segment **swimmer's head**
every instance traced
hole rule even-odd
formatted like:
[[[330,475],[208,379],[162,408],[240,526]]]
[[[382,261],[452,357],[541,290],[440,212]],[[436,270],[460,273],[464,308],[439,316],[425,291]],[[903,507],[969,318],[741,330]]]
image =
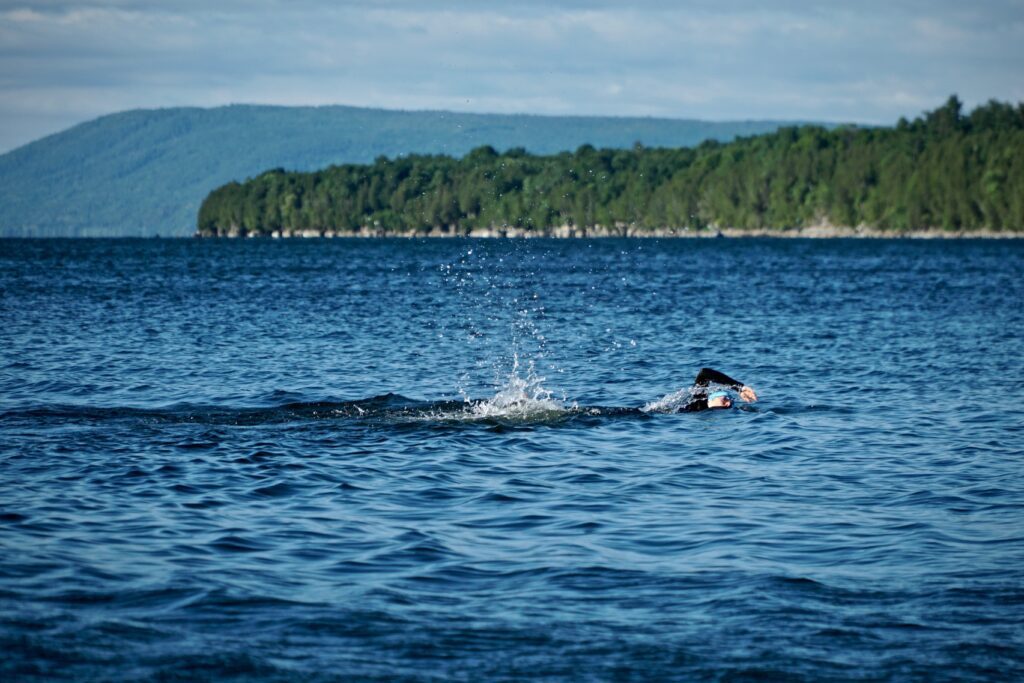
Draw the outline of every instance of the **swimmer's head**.
[[[709,408],[730,408],[732,405],[732,399],[728,392],[724,391],[718,391],[708,395],[707,402]]]

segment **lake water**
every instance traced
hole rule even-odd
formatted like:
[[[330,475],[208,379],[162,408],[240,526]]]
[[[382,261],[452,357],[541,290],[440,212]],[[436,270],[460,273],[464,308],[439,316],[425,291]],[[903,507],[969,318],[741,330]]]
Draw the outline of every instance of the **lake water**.
[[[0,241],[0,677],[7,679],[464,680],[565,679],[1005,680],[1024,677],[1024,241],[591,240]],[[702,366],[717,368],[758,389],[761,401],[722,412],[672,413]]]

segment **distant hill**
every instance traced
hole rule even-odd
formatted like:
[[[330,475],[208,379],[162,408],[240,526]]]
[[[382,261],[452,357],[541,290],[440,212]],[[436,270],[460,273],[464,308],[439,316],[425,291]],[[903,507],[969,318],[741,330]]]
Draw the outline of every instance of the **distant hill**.
[[[435,111],[408,112],[339,106],[299,107],[237,105],[214,108],[180,108],[128,111],[102,117],[39,140],[0,156],[0,236],[182,236],[194,233],[199,205],[211,190],[232,180],[242,181],[274,167],[304,172],[333,164],[370,162],[380,156],[394,157],[412,153],[442,153],[459,156],[486,144],[502,150],[520,146],[535,154],[549,154],[589,144],[599,147],[627,148],[639,141],[649,147],[694,146],[707,139],[725,140],[772,131],[795,122],[765,121],[717,122],[677,119],[470,114]]]

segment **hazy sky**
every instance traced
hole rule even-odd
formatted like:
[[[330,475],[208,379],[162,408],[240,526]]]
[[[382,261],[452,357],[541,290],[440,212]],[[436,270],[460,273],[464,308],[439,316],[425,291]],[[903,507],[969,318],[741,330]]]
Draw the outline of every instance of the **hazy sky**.
[[[991,98],[1024,101],[1024,0],[897,0],[606,2],[555,0],[516,2],[352,2],[319,0],[21,1],[0,0],[0,152],[95,116],[130,108],[239,103],[346,104],[408,109],[658,116],[717,119],[776,118],[888,123],[936,107],[955,91],[970,106]]]

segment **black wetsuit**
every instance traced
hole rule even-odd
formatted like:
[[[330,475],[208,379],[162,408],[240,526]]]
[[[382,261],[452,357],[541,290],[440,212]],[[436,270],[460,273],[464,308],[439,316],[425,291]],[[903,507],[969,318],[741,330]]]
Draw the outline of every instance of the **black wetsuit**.
[[[718,371],[708,368],[702,368],[694,381],[694,386],[698,388],[690,402],[681,408],[678,412],[695,412],[709,409],[707,397],[708,397],[707,387],[711,384],[721,385],[736,391],[740,390],[744,384]]]

